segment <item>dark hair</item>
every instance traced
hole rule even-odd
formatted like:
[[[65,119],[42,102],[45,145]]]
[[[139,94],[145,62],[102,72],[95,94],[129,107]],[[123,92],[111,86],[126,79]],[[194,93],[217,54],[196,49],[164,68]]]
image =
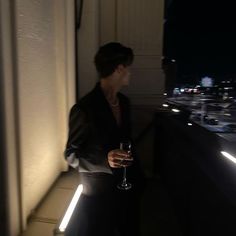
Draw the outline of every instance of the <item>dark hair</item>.
[[[95,56],[95,60],[94,60],[96,68],[98,72],[100,77],[102,78],[106,77],[110,75],[114,72],[118,65],[122,64],[120,65],[128,66],[132,64],[134,56],[131,48],[123,46],[122,44],[115,42],[111,42],[101,46]]]

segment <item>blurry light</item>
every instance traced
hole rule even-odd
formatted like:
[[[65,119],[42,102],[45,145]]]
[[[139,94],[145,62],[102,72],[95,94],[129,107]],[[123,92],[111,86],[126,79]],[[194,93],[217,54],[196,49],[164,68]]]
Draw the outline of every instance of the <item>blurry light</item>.
[[[172,109],[172,111],[177,113],[181,111],[178,109]]]
[[[176,62],[176,60],[175,59],[171,59],[171,62]]]
[[[69,222],[74,210],[79,199],[83,190],[83,186],[81,183],[77,188],[77,189],[70,203],[68,208],[67,209],[65,214],[60,224],[59,229],[60,232],[64,232]]]
[[[165,96],[167,96],[167,93],[162,94]]]
[[[182,92],[186,91],[182,88],[181,90],[180,88],[180,92]]]
[[[167,104],[162,104],[163,107],[169,107],[169,105]]]
[[[221,154],[233,162],[236,163],[236,158],[227,152],[223,151],[221,151]]]
[[[188,123],[188,126],[192,126],[192,123]]]

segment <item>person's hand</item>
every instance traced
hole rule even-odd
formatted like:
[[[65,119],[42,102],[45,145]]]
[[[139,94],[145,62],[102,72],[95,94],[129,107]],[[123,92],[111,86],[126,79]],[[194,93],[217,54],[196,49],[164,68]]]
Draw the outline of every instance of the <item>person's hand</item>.
[[[127,167],[131,165],[132,163],[133,158],[130,154],[123,150],[119,149],[114,149],[116,150],[111,150],[108,154],[108,162],[110,166],[110,167],[115,168]]]

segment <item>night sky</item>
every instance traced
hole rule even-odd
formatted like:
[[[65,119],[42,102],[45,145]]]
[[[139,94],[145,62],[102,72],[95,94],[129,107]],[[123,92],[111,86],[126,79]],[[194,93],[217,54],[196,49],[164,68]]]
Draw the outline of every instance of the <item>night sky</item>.
[[[216,76],[223,78],[224,76],[236,74],[236,62],[235,58],[236,48],[236,18],[235,9],[231,1],[195,0],[166,0],[164,35],[164,46],[163,53],[165,57],[177,59],[178,73],[181,75],[191,75],[191,74]]]

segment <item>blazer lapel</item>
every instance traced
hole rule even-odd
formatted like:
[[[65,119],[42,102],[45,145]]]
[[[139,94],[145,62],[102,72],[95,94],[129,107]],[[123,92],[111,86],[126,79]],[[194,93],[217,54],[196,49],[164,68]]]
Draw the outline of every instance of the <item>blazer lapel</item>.
[[[118,129],[118,126],[115,118],[108,102],[105,97],[105,96],[102,91],[100,85],[100,83],[98,83],[95,88],[97,105],[95,107],[96,111],[97,110],[96,114],[98,114],[101,121],[101,125],[103,124],[104,125],[109,129]]]

